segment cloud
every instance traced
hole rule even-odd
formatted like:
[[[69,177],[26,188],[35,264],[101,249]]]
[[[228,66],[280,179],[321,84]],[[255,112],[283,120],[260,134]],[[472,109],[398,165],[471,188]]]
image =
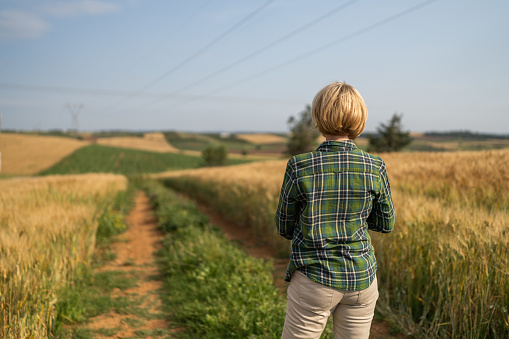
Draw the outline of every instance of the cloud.
[[[2,10],[0,13],[0,41],[23,39],[31,39],[36,38],[42,35],[50,29],[50,24],[42,18],[29,12],[18,10]]]
[[[115,4],[102,1],[92,0],[83,0],[79,1],[71,1],[54,3],[50,5],[46,5],[43,9],[44,13],[51,16],[56,17],[67,17],[79,15],[98,15],[116,11],[120,10],[120,6]]]
[[[11,9],[0,10],[0,42],[22,39],[31,39],[38,38],[51,29],[50,19],[61,18],[82,15],[100,15],[121,10],[120,5],[98,0],[76,0],[78,1],[54,2],[37,8],[33,8],[30,12],[25,10]]]

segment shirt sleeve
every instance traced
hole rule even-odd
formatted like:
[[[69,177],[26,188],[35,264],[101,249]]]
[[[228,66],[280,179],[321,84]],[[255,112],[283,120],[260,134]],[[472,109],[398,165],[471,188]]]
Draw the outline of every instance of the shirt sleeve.
[[[285,238],[290,240],[293,238],[293,234],[296,222],[298,221],[300,209],[300,204],[298,198],[298,185],[296,175],[293,166],[293,157],[288,162],[285,173],[281,190],[279,202],[275,217],[275,221],[278,233]]]
[[[373,202],[372,210],[367,220],[369,230],[384,233],[388,233],[392,231],[395,223],[395,213],[391,195],[391,190],[385,164],[382,160],[382,164],[380,168],[380,190],[375,195]]]

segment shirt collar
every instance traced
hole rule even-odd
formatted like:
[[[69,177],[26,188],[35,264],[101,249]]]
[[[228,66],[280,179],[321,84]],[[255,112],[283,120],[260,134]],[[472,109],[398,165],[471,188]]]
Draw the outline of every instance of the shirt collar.
[[[319,152],[329,152],[348,151],[358,148],[352,140],[342,140],[340,141],[326,141],[321,143],[317,150]]]

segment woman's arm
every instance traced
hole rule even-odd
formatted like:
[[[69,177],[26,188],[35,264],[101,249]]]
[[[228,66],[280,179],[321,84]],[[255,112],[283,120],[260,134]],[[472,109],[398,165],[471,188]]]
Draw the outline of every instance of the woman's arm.
[[[380,168],[380,190],[375,194],[375,198],[373,201],[373,205],[372,210],[367,220],[369,230],[371,230],[383,233],[388,233],[393,230],[395,222],[395,214],[391,194],[391,189],[386,170],[385,164],[382,160],[382,164]]]
[[[298,187],[297,180],[293,166],[294,159],[292,157],[288,162],[285,173],[281,190],[279,202],[275,217],[276,226],[279,234],[285,238],[291,240],[293,237],[294,227],[298,219],[298,215],[300,211],[300,204],[297,198],[298,194]]]

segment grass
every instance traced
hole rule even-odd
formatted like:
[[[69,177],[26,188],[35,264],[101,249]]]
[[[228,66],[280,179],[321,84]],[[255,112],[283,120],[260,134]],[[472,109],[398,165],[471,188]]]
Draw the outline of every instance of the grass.
[[[87,321],[90,318],[98,315],[107,313],[113,310],[119,314],[126,313],[129,308],[135,307],[140,304],[139,302],[135,304],[129,299],[123,296],[116,297],[112,297],[112,291],[115,289],[125,290],[136,286],[137,280],[129,272],[111,271],[95,273],[88,267],[83,267],[83,272],[73,281],[71,285],[60,294],[61,297],[57,304],[58,313],[57,320],[58,325],[54,326],[54,332],[61,337],[65,337],[70,331],[62,327],[63,324],[73,324]]]
[[[134,175],[147,173],[151,173],[190,168],[197,168],[204,165],[204,161],[199,157],[180,154],[162,153],[144,151],[104,146],[100,145],[92,145],[82,148],[75,152],[47,170],[41,172],[42,175],[57,174],[70,174],[95,172],[106,173],[116,173],[128,175]],[[227,159],[227,165],[236,164],[246,162],[245,160],[239,159]]]
[[[146,189],[154,204],[161,228],[167,233],[163,241],[163,247],[159,254],[166,287],[164,298],[165,305],[171,312],[171,321],[184,329],[176,335],[183,338],[276,338],[280,337],[284,320],[285,302],[280,296],[278,290],[272,283],[272,264],[250,257],[237,246],[227,240],[219,230],[211,226],[205,217],[198,212],[194,204],[184,200],[155,182],[148,182]]]
[[[509,336],[509,232],[508,226],[509,186],[509,169],[501,164],[509,163],[509,150],[479,152],[417,153],[386,154],[382,156],[386,163],[392,187],[397,218],[394,233],[386,235],[372,233],[372,240],[377,255],[380,296],[376,309],[408,335],[425,338],[504,338]],[[288,244],[277,235],[272,221],[285,168],[285,161],[255,163],[220,169],[204,169],[176,172],[162,180],[165,184],[209,203],[228,218],[244,227],[250,227],[276,249],[288,248]]]

